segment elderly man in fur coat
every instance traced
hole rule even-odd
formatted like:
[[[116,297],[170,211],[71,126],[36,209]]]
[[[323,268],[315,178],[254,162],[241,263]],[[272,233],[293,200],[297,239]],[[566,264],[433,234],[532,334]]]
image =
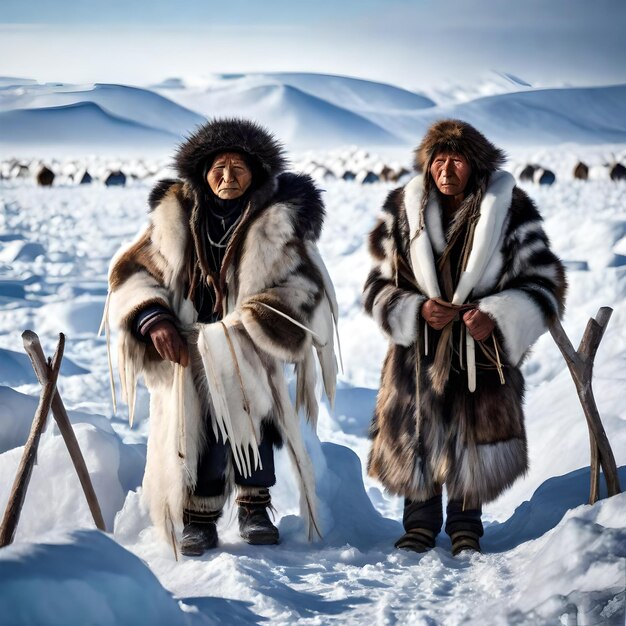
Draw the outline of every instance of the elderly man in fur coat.
[[[550,249],[538,210],[509,174],[499,169],[505,155],[472,126],[459,120],[443,120],[432,125],[416,152],[416,168],[420,173],[404,187],[391,191],[369,241],[374,264],[365,284],[364,306],[391,340],[384,365],[371,431],[372,443],[368,466],[369,474],[379,479],[390,492],[405,497],[403,522],[406,533],[397,542],[395,547],[421,552],[432,548],[443,523],[442,486],[446,486],[448,497],[446,531],[451,537],[453,553],[480,549],[479,539],[482,534],[481,505],[494,499],[528,468],[523,409],[524,381],[519,368],[530,347],[563,310],[566,285],[563,266]]]
[[[241,536],[252,545],[278,543],[278,531],[268,517],[269,489],[275,482],[273,447],[285,444],[301,489],[301,505],[311,537],[317,530],[314,475],[301,433],[298,414],[300,407],[314,423],[317,415],[315,358],[319,360],[327,394],[334,395],[336,368],[333,345],[333,326],[337,313],[333,288],[316,246],[325,214],[319,192],[309,177],[284,172],[286,162],[281,145],[259,125],[237,118],[211,121],[196,131],[178,150],[175,161],[179,179],[160,181],[150,194],[150,223],[132,244],[123,248],[112,261],[109,275],[110,293],[106,316],[119,331],[118,350],[122,389],[128,401],[132,423],[136,378],[142,374],[150,392],[150,429],[143,494],[154,522],[174,544],[182,526],[181,553],[196,556],[217,545],[216,522],[229,495],[235,490]],[[292,406],[284,374],[285,363],[296,363],[296,407]]]

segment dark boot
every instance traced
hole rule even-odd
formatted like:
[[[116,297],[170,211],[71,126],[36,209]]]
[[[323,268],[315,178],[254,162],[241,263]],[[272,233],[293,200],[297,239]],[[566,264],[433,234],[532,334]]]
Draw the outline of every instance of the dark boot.
[[[403,519],[403,524],[406,532],[395,544],[396,548],[403,549],[420,553],[425,552],[435,547],[435,539],[440,530],[443,523],[442,496],[439,494],[423,502],[405,499]]]
[[[270,545],[279,543],[279,532],[270,520],[267,509],[271,506],[271,499],[268,488],[240,487],[237,499],[239,528],[241,537],[248,543],[254,545]]]
[[[209,550],[217,547],[218,543],[218,537],[216,523],[221,514],[221,511],[206,512],[191,511],[185,508],[183,515],[184,525],[180,547],[181,553],[186,556],[200,556]]]
[[[479,539],[483,536],[484,531],[481,519],[482,510],[480,506],[473,508],[464,508],[462,501],[454,500],[449,500],[447,507],[447,515],[445,531],[450,536],[452,544],[452,553],[454,557],[463,551],[481,552]]]

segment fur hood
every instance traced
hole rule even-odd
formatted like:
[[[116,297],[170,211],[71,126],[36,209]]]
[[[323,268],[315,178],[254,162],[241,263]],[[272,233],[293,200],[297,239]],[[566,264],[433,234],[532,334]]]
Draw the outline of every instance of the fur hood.
[[[484,135],[471,125],[461,120],[449,119],[436,122],[428,130],[424,138],[415,151],[414,165],[417,171],[427,172],[436,153],[443,151],[461,153],[468,159],[477,178],[483,178],[500,168],[506,160],[505,153],[492,144]]]
[[[197,129],[178,149],[175,156],[175,164],[179,176],[194,188],[202,188],[206,186],[205,175],[206,169],[217,153],[228,151],[242,152],[252,159],[253,163],[267,179],[274,179],[288,166],[283,147],[271,133],[256,123],[240,118],[213,119]]]

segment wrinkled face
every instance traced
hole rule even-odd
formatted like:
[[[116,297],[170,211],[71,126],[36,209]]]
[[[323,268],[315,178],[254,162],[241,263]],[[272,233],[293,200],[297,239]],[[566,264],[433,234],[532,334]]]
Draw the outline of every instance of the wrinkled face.
[[[250,186],[252,179],[252,174],[244,159],[240,154],[234,153],[221,153],[216,156],[211,167],[207,173],[207,181],[213,193],[221,199],[226,200],[235,199],[241,197]]]
[[[430,172],[437,187],[442,194],[449,196],[454,196],[463,195],[467,186],[471,173],[471,167],[466,157],[459,153],[442,152],[436,154],[434,159],[431,165]]]

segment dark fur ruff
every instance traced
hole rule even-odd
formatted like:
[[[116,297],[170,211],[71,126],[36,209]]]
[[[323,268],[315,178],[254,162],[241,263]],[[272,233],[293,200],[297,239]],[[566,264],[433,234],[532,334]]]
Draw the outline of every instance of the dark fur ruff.
[[[365,284],[363,305],[392,339],[383,367],[380,388],[370,432],[373,441],[368,463],[368,474],[379,479],[390,492],[415,500],[425,500],[436,494],[441,484],[446,483],[449,497],[462,500],[469,506],[493,500],[527,470],[527,454],[523,415],[524,380],[518,367],[507,364],[504,369],[505,385],[501,385],[496,371],[479,366],[477,372],[477,388],[474,394],[468,393],[466,373],[460,370],[457,357],[442,395],[434,393],[428,374],[439,333],[429,328],[429,357],[424,354],[424,336],[417,330],[410,341],[393,338],[394,326],[402,316],[419,316],[419,305],[428,298],[417,286],[411,270],[409,253],[409,232],[402,188],[390,192],[383,209],[382,215],[370,235],[369,245],[374,264]],[[491,289],[484,293],[474,293],[474,300],[509,289],[519,290],[536,304],[546,322],[562,314],[566,287],[563,266],[549,248],[549,241],[540,227],[541,218],[536,208],[523,191],[515,187],[501,250],[503,266]],[[435,125],[417,151],[420,162],[426,165],[443,144],[458,150],[460,145],[452,143],[460,124],[462,139],[478,132],[461,122],[442,122]],[[501,161],[503,154],[485,140],[479,141],[472,159],[480,159],[480,171],[490,173]],[[419,394],[416,384],[416,354],[419,350]],[[452,345],[459,345],[457,327]]]
[[[178,148],[175,158],[175,162],[179,176],[196,188],[205,186],[206,168],[218,153],[232,151],[242,152],[253,158],[261,167],[267,177],[274,178],[286,168],[287,162],[282,145],[271,134],[258,124],[244,119],[232,118],[212,120],[200,127]]]

